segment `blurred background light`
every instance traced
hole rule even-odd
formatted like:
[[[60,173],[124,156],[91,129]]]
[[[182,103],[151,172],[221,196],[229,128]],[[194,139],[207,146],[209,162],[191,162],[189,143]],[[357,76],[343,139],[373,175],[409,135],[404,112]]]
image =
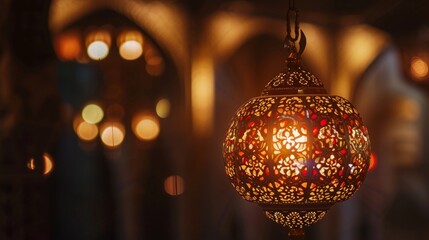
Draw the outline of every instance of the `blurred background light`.
[[[91,43],[90,43],[88,47],[87,48],[87,53],[90,58],[94,60],[101,60],[107,57],[107,56],[109,52],[109,47],[106,42],[100,41],[95,41]]]
[[[164,189],[166,193],[172,196],[178,196],[184,193],[184,180],[181,176],[176,175],[170,176],[164,180]]]
[[[111,42],[111,37],[109,32],[104,30],[97,30],[99,31],[94,31],[89,34],[86,39],[87,51],[88,56],[92,59],[98,61],[103,59],[107,57],[109,53],[109,50]]]
[[[169,100],[165,98],[163,98],[159,100],[156,105],[156,111],[157,115],[161,118],[167,118],[169,116],[170,112],[171,105],[170,104]]]
[[[419,80],[421,80],[427,77],[428,77],[429,70],[428,63],[423,59],[419,57],[413,57],[411,61],[410,68],[411,75],[416,79]]]
[[[372,171],[375,170],[376,167],[378,163],[376,154],[373,152],[371,152],[369,165],[368,170],[368,171]]]
[[[104,112],[102,108],[96,104],[89,104],[85,106],[82,111],[82,118],[88,123],[92,124],[96,124],[100,122],[103,118],[104,116]]]
[[[135,31],[124,31],[119,35],[118,40],[119,52],[121,57],[126,60],[133,60],[137,59],[142,55],[143,51],[143,38],[142,34],[138,31],[133,30]]]
[[[76,129],[76,133],[77,135],[81,140],[88,141],[94,140],[97,137],[98,133],[98,127],[94,124],[89,123],[84,121],[81,121],[78,125]]]
[[[122,124],[118,122],[106,122],[101,128],[101,132],[100,137],[102,141],[105,146],[113,148],[117,147],[122,144],[123,140],[124,140],[125,134],[124,128]]]
[[[76,60],[79,56],[81,52],[81,43],[79,34],[74,32],[68,32],[60,35],[55,39],[55,50],[57,55],[59,59],[65,61],[69,61]]]
[[[157,118],[151,114],[142,114],[135,116],[133,120],[132,127],[133,131],[137,137],[141,140],[143,140],[148,141],[153,140],[158,136],[160,131],[160,127],[159,122]]]
[[[44,153],[43,156],[43,172],[44,175],[48,175],[52,172],[53,168],[53,159],[48,153]],[[28,162],[27,164],[27,168],[34,171],[35,170],[39,169],[41,166],[37,166],[36,160],[33,158],[31,158]]]

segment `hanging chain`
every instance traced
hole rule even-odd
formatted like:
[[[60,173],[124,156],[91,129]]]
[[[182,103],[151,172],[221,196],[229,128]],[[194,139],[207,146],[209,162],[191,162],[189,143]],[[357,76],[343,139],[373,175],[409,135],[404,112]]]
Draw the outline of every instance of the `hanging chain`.
[[[304,32],[300,28],[299,23],[300,25],[299,18],[299,11],[295,7],[295,0],[289,0],[289,8],[287,12],[287,29],[286,36],[284,42],[284,46],[288,52],[288,65],[294,65],[296,66],[300,64],[301,56],[305,48],[306,44],[306,38]],[[292,29],[291,24],[294,23],[294,32],[292,36]],[[297,44],[299,45],[299,49],[297,48]],[[292,22],[291,18],[294,18]]]
[[[289,8],[287,12],[287,36],[288,40],[295,42],[298,39],[299,35],[299,14],[298,16],[299,11],[296,9],[295,8],[295,2],[294,0],[290,0],[289,3]],[[292,38],[291,31],[291,20],[290,18],[292,14],[296,17],[295,18],[294,22],[295,24],[294,35]]]

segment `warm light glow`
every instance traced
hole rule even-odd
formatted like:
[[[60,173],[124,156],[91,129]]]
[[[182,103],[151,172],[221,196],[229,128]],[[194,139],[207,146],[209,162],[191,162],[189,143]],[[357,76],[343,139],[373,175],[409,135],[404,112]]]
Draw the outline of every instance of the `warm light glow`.
[[[422,114],[421,107],[417,101],[415,99],[409,98],[408,99],[404,98],[394,102],[394,107],[395,111],[399,117],[403,119],[403,121],[416,122],[418,122],[421,117]]]
[[[133,130],[135,134],[139,139],[148,141],[153,140],[159,135],[160,130],[160,126],[158,121],[157,118],[149,114],[143,114],[138,116],[133,119]]]
[[[109,32],[104,30],[99,30],[91,32],[86,39],[87,53],[90,58],[94,60],[101,60],[107,57],[109,53],[109,50],[111,42],[111,37]]]
[[[96,125],[90,123],[84,122],[86,121],[81,121],[78,125],[76,129],[76,133],[77,135],[81,140],[88,141],[94,140],[97,137],[98,133],[98,129]]]
[[[109,52],[109,47],[106,42],[100,41],[95,41],[91,43],[90,43],[87,49],[87,53],[90,58],[94,60],[101,60],[107,57],[107,56]]]
[[[376,154],[373,152],[371,152],[369,166],[368,171],[372,171],[376,169],[375,168],[377,167],[378,162]]]
[[[413,77],[417,79],[422,79],[428,76],[429,70],[428,64],[421,58],[417,57],[414,57],[411,61],[411,63],[410,70]]]
[[[48,175],[52,172],[53,168],[53,162],[52,158],[48,153],[44,153],[43,156],[43,162],[44,164],[43,169],[43,173],[44,175]],[[27,165],[28,169],[33,170],[35,170],[39,168],[40,167],[36,166],[36,162],[34,158],[32,158],[28,161]]]
[[[126,60],[134,60],[138,58],[142,55],[143,51],[143,38],[142,34],[138,31],[123,31],[118,38],[118,40],[119,52],[122,58]]]
[[[181,176],[175,175],[168,177],[164,182],[164,188],[166,192],[167,193],[172,196],[176,196],[180,195],[184,193],[184,180]]]
[[[156,111],[157,115],[161,118],[167,118],[169,116],[170,110],[170,103],[168,99],[162,98],[164,99],[159,100],[156,106]]]
[[[81,45],[80,38],[78,34],[73,32],[68,32],[70,33],[65,33],[57,37],[55,41],[55,48],[58,58],[65,61],[69,61],[74,60],[78,58],[81,51]]]
[[[100,136],[102,141],[106,146],[114,148],[115,147],[119,146],[123,141],[125,136],[124,128],[121,123],[113,122],[107,122],[109,123],[105,123],[102,127],[101,135]]]
[[[103,118],[104,117],[104,113],[103,109],[99,106],[95,104],[89,104],[84,107],[82,111],[82,118],[88,123],[92,124],[96,124],[100,122]]]
[[[121,57],[125,59],[126,60],[134,60],[138,58],[142,55],[143,50],[142,45],[138,42],[134,40],[129,40],[123,43],[122,43],[119,49],[119,50]]]
[[[192,65],[192,83],[191,87],[192,95],[192,112],[194,129],[198,135],[203,135],[207,134],[212,131],[213,119],[214,97],[214,69],[212,60],[208,56],[203,58],[195,58]]]
[[[368,67],[374,60],[385,46],[388,41],[385,33],[366,25],[355,25],[357,26],[350,27],[343,31],[340,36],[339,47],[339,60],[341,63],[341,67],[337,68],[337,76],[332,85],[332,94],[341,95],[347,99],[351,94],[354,85],[353,81],[360,78],[359,77]]]

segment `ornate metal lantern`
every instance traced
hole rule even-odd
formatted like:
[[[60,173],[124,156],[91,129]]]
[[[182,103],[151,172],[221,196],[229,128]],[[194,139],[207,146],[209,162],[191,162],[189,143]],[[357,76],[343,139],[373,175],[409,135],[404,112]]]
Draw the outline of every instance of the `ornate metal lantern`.
[[[238,193],[246,200],[259,204],[270,219],[288,228],[290,236],[300,238],[304,236],[304,228],[323,218],[329,208],[335,203],[349,199],[363,182],[368,169],[370,157],[370,144],[367,130],[358,112],[349,101],[341,97],[328,95],[321,81],[312,74],[301,67],[301,56],[306,44],[305,35],[299,28],[297,11],[292,4],[288,12],[288,25],[285,46],[289,53],[286,71],[281,73],[268,83],[262,92],[261,96],[253,98],[239,108],[231,122],[223,145],[226,173]],[[295,34],[292,38],[289,16],[295,14]]]

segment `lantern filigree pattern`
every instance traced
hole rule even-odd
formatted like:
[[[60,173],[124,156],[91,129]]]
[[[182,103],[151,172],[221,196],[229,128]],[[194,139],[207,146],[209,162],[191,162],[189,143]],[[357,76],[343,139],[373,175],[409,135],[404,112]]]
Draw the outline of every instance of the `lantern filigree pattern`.
[[[338,96],[328,95],[321,81],[311,73],[301,67],[301,56],[306,44],[306,38],[303,32],[299,29],[298,14],[293,0],[291,0],[287,17],[287,33],[284,44],[288,52],[287,69],[275,77],[265,86],[260,97],[253,98],[239,108],[229,125],[223,145],[223,151],[226,173],[238,193],[246,200],[259,204],[263,209],[267,217],[289,229],[289,236],[293,239],[304,239],[304,228],[322,219],[333,204],[349,199],[362,184],[368,170],[370,158],[370,145],[368,133],[358,112],[349,101]],[[295,35],[291,34],[290,16],[295,16]]]
[[[288,74],[282,73],[268,84],[263,92],[266,96],[257,97],[250,100],[238,109],[230,124],[223,146],[226,172],[232,184],[244,199],[257,203],[263,208],[269,218],[289,228],[301,228],[308,226],[322,218],[329,207],[335,203],[350,198],[363,182],[369,165],[370,149],[368,133],[356,109],[345,98],[323,94],[304,94],[284,95],[274,94],[288,89],[281,87],[272,89],[271,85]],[[322,92],[323,87],[314,76],[306,74],[304,76],[310,80],[300,82],[315,84],[316,92]],[[283,80],[284,84],[288,84],[288,80]]]
[[[307,227],[316,222],[320,220],[325,216],[326,212],[322,210],[314,211],[278,211],[272,210],[270,211],[265,211],[267,217],[276,222],[286,227],[295,228],[300,228]]]

